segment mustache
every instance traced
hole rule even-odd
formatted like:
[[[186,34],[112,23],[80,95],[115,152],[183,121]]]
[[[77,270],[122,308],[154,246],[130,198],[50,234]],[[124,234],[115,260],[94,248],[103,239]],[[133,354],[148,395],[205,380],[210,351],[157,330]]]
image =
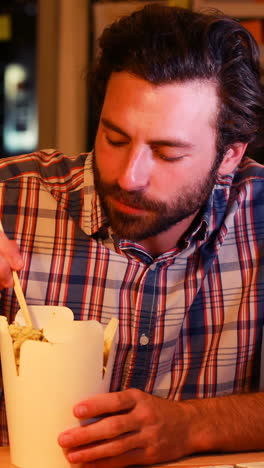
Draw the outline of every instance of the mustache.
[[[134,208],[151,211],[164,210],[166,205],[161,202],[157,202],[149,199],[143,195],[142,191],[134,191],[128,192],[124,190],[116,184],[108,184],[104,182],[100,181],[100,193],[104,200],[109,196],[117,200]]]

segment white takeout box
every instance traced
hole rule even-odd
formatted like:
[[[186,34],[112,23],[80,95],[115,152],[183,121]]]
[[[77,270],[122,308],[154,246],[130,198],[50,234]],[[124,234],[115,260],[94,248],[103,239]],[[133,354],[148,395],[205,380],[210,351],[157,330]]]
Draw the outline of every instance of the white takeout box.
[[[34,327],[44,329],[44,334],[50,342],[25,341],[21,347],[19,376],[17,373],[14,356],[12,340],[9,333],[6,317],[0,317],[0,349],[10,443],[11,459],[12,464],[22,468],[68,468],[72,466],[77,468],[81,465],[70,465],[67,461],[60,446],[57,442],[57,437],[63,431],[81,423],[73,416],[72,409],[75,404],[96,394],[108,391],[112,372],[117,338],[113,340],[104,375],[103,376],[104,327],[97,321],[74,321],[72,311],[66,307],[50,306],[28,306]],[[15,321],[21,325],[25,324],[21,311],[18,311]]]

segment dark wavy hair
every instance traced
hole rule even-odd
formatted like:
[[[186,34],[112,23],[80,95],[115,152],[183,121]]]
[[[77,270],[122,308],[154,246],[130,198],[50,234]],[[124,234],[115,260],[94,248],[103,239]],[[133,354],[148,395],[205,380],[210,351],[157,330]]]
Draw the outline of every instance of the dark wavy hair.
[[[237,142],[245,142],[258,147],[263,145],[264,109],[264,99],[260,73],[259,50],[254,38],[237,20],[227,17],[216,11],[205,14],[177,7],[171,7],[158,4],[151,4],[116,21],[105,29],[99,41],[99,53],[92,75],[92,90],[95,105],[97,124],[102,107],[108,81],[112,72],[127,71],[157,85],[198,79],[203,80],[212,80],[216,82],[220,101],[217,123],[217,145],[218,153],[224,154],[230,144]]]

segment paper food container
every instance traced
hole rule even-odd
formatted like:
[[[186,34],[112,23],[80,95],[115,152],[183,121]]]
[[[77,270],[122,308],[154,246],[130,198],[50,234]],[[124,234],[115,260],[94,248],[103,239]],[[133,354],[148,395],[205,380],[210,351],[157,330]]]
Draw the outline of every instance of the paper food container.
[[[12,341],[8,328],[6,317],[0,317],[0,347],[2,368],[10,443],[11,459],[12,464],[22,468],[68,468],[72,466],[77,468],[81,465],[70,465],[67,461],[61,448],[57,442],[58,435],[65,430],[81,423],[73,416],[72,409],[75,404],[95,394],[107,392],[109,388],[116,347],[117,335],[117,320],[105,329],[100,323],[95,321],[74,321],[72,311],[66,307],[43,306],[29,306],[30,315],[35,328],[43,328],[45,336],[49,342],[27,340],[21,345],[19,375],[17,374]],[[103,368],[104,335],[110,327],[113,340],[104,373]],[[25,325],[21,312],[18,311],[15,321],[21,325]]]

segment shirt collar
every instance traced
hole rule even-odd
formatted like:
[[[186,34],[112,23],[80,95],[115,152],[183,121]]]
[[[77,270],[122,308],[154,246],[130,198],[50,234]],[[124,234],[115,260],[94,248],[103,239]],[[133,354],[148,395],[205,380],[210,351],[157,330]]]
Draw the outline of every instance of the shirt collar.
[[[87,155],[87,157],[84,166],[84,212],[82,222],[82,227],[86,234],[92,236],[96,236],[101,231],[105,231],[107,228],[107,219],[103,212],[99,198],[94,186],[93,161],[94,153],[92,152]]]

